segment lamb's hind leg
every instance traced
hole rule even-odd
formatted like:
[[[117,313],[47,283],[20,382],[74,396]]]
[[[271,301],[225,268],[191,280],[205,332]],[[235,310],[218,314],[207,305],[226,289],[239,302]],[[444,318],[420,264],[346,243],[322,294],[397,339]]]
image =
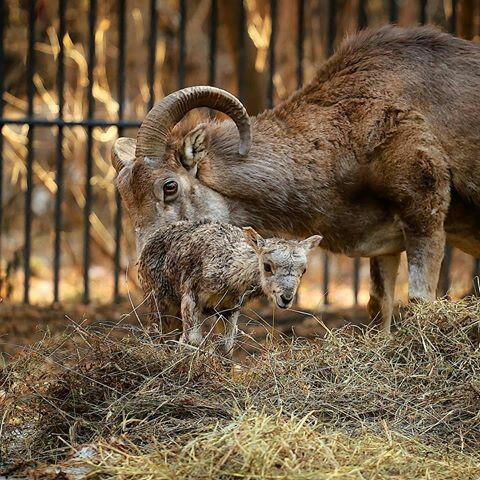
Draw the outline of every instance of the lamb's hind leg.
[[[409,272],[409,301],[430,300],[435,299],[440,270],[445,248],[445,234],[442,228],[437,231],[432,233],[427,236],[406,234],[407,252],[407,256]]]
[[[389,333],[391,328],[391,321],[393,312],[394,296],[396,279],[400,260],[400,254],[393,254],[374,257],[370,258],[370,298],[368,304],[368,310],[372,320],[381,324],[381,328],[385,333]]]
[[[232,356],[235,341],[235,337],[238,331],[237,323],[240,311],[237,309],[222,315],[224,319],[225,327],[224,336],[224,340],[222,345],[222,349],[223,353],[227,356]]]
[[[198,346],[202,343],[203,339],[201,320],[201,309],[195,296],[192,292],[188,291],[183,294],[181,301],[181,313],[183,324],[183,332],[180,341]]]

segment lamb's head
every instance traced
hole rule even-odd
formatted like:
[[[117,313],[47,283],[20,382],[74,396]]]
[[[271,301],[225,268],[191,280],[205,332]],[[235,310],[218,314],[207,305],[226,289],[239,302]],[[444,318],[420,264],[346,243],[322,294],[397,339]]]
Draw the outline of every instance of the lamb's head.
[[[309,252],[320,244],[323,236],[315,235],[300,241],[275,238],[264,239],[253,228],[247,227],[243,229],[246,240],[255,251],[259,259],[260,279],[262,289],[265,295],[273,301],[281,308],[289,308],[292,304],[302,277],[306,271]]]
[[[130,138],[118,138],[112,150],[112,163],[118,173],[117,184],[121,196],[126,205],[136,229],[139,248],[150,231],[164,225],[180,220],[194,220],[205,219],[215,221],[228,221],[229,211],[226,203],[221,195],[197,179],[197,165],[203,160],[206,153],[207,135],[205,124],[201,124],[184,134],[181,129],[173,130],[187,112],[198,107],[209,107],[229,115],[234,121],[238,129],[240,138],[238,151],[240,155],[247,155],[251,144],[251,130],[249,117],[241,102],[227,92],[217,88],[200,86],[187,88],[171,94],[158,103],[147,115],[138,132],[136,141]]]

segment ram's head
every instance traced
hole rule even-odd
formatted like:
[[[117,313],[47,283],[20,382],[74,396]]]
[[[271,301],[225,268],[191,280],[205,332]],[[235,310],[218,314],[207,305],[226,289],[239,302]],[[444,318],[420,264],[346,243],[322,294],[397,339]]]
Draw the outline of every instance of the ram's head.
[[[178,220],[189,220],[208,219],[222,221],[227,221],[229,217],[229,208],[220,194],[207,186],[197,178],[199,163],[208,162],[211,129],[215,131],[215,125],[199,124],[192,129],[174,128],[190,110],[200,107],[208,107],[224,113],[234,121],[239,134],[238,148],[235,153],[241,156],[247,155],[251,144],[251,129],[249,116],[240,101],[226,91],[213,87],[199,86],[184,89],[171,94],[158,103],[147,115],[138,132],[137,139],[127,138],[120,138],[115,142],[112,152],[112,163],[118,173],[117,186],[136,229],[138,244],[138,248],[142,247],[145,237],[154,229]]]

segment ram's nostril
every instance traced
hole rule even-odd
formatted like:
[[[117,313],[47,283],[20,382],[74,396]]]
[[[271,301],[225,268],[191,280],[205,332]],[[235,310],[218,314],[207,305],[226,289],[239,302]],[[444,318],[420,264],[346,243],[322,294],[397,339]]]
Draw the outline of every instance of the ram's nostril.
[[[287,304],[291,301],[293,297],[292,296],[288,296],[283,294],[281,295],[280,296],[282,301],[286,304]]]

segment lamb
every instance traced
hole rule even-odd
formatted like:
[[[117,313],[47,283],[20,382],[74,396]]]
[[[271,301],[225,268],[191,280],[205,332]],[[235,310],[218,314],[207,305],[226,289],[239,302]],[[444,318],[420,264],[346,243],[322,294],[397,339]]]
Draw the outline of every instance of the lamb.
[[[264,295],[273,301],[281,308],[289,308],[292,304],[301,278],[306,270],[308,253],[321,242],[322,236],[315,235],[300,241],[275,238],[264,239],[250,226],[242,229],[225,223],[213,223],[205,221],[178,221],[158,230],[150,236],[141,252],[139,260],[139,279],[147,299],[149,310],[154,318],[159,315],[162,327],[169,331],[178,328],[180,317],[183,324],[183,333],[179,341],[199,346],[203,340],[201,315],[212,312],[226,324],[222,347],[224,353],[229,354],[233,348],[240,308],[245,300]]]

